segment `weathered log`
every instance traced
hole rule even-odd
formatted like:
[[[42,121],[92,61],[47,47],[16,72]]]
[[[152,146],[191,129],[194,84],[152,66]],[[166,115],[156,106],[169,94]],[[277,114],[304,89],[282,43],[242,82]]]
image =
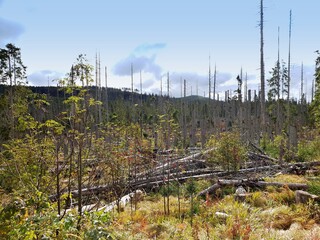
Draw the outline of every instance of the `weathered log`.
[[[206,189],[198,193],[198,196],[205,196],[207,193],[210,194],[214,193],[216,190],[224,186],[246,186],[253,187],[264,188],[268,186],[281,187],[287,187],[292,190],[304,190],[308,189],[308,185],[307,184],[295,183],[289,183],[271,182],[267,182],[248,179],[240,180],[233,180],[219,179],[218,182]]]
[[[304,190],[308,189],[308,185],[307,184],[297,183],[289,183],[271,182],[266,182],[260,181],[253,184],[254,186],[263,188],[268,186],[281,187],[287,187],[292,190]]]
[[[168,179],[163,180],[163,173],[151,177],[147,175],[143,176],[140,176],[140,179],[132,180],[128,182],[126,186],[131,186],[131,189],[146,188],[152,188],[163,184],[172,181],[184,181],[191,178],[198,179],[210,179],[218,177],[224,177],[232,175],[242,175],[250,173],[256,173],[260,172],[273,171],[273,172],[281,170],[289,169],[295,166],[309,168],[320,165],[320,161],[315,162],[299,163],[295,163],[284,165],[275,165],[249,168],[241,169],[236,172],[222,171],[218,171],[214,169],[202,169],[191,171],[186,171],[171,173]],[[82,189],[82,195],[97,195],[102,193],[111,191],[114,187],[114,185],[124,184],[123,182],[121,183],[115,182],[117,183]],[[281,186],[288,185],[289,188],[294,190],[299,189],[305,189],[307,188],[300,185],[291,185],[279,183],[275,183],[274,187],[275,186]],[[78,190],[74,190],[70,192],[75,198],[78,194]],[[50,195],[49,199],[53,201],[57,199],[57,195]],[[260,187],[264,187],[266,183],[262,182]],[[192,162],[190,155],[187,162]],[[165,177],[168,177],[168,174],[165,174]],[[64,192],[61,192],[60,195],[61,196]],[[222,184],[221,179],[219,184]],[[183,157],[184,161],[187,159]],[[269,183],[270,186],[273,185]]]
[[[249,140],[249,145],[262,154],[266,155],[265,154],[264,151],[260,148],[254,144],[250,141]]]
[[[249,159],[256,160],[267,160],[274,163],[278,163],[279,161],[280,160],[276,159],[264,154],[252,152],[249,152],[248,155]]]
[[[214,193],[217,189],[221,188],[222,185],[218,184],[220,183],[215,183],[215,184],[200,192],[199,192],[197,196],[205,196],[206,194],[210,194]]]
[[[307,203],[311,200],[318,201],[320,200],[320,197],[316,195],[312,194],[311,194],[308,192],[300,190],[296,190],[298,191],[295,191],[295,197],[296,203]]]

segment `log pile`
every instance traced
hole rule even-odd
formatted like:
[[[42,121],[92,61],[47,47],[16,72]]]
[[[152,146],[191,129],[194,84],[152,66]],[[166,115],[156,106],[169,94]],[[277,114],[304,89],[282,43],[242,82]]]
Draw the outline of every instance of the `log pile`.
[[[95,199],[105,195],[110,192],[115,192],[115,189],[121,188],[121,192],[116,194],[119,198],[137,189],[143,189],[147,192],[170,182],[183,182],[189,179],[220,179],[212,186],[198,194],[200,196],[214,192],[219,188],[229,185],[240,186],[240,185],[259,188],[264,188],[267,186],[274,186],[278,187],[285,186],[293,190],[307,190],[307,185],[295,183],[285,184],[276,182],[272,183],[262,181],[261,178],[273,175],[278,172],[287,173],[301,173],[320,165],[320,161],[315,162],[279,164],[278,160],[270,157],[261,152],[249,152],[248,156],[249,160],[242,168],[237,171],[224,171],[218,167],[213,167],[203,160],[204,156],[212,150],[212,149],[201,152],[195,152],[190,155],[179,158],[169,158],[165,156],[160,156],[158,163],[155,167],[147,171],[136,172],[135,176],[121,182],[113,182],[109,184],[84,188],[82,190],[82,194],[87,199],[91,197]],[[78,197],[78,190],[76,189],[70,192],[73,198]],[[58,195],[56,194],[49,197],[50,201],[56,201]],[[60,196],[66,192],[60,192]]]
[[[219,179],[215,184],[204,190],[199,193],[198,192],[198,196],[204,196],[207,194],[214,194],[218,189],[223,187],[226,186],[233,186],[237,187],[240,186],[244,186],[252,188],[266,188],[267,186],[280,187],[286,187],[292,190],[307,190],[308,186],[307,184],[295,183],[289,183],[271,182],[267,182],[256,179],[252,179],[234,180]]]

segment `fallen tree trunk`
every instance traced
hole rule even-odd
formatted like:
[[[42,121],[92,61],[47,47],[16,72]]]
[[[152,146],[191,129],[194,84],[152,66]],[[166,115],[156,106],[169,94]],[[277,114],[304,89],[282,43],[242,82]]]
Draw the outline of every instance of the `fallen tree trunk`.
[[[204,196],[207,194],[211,194],[215,192],[216,190],[225,186],[247,186],[251,187],[264,188],[268,186],[281,187],[286,187],[292,190],[305,190],[309,189],[307,184],[297,183],[287,183],[273,182],[269,182],[254,180],[247,179],[241,180],[233,180],[219,179],[218,182],[206,189],[198,193],[198,196]]]
[[[276,159],[264,154],[252,152],[248,152],[248,158],[255,161],[267,161],[273,163],[278,163],[279,161],[280,160]]]
[[[111,184],[87,188],[82,189],[82,195],[97,195],[102,193],[111,191],[115,186],[120,184],[126,186],[131,186],[131,189],[146,188],[150,189],[172,181],[184,181],[191,178],[198,179],[207,179],[219,177],[224,177],[232,175],[233,179],[236,176],[242,176],[249,173],[261,173],[270,172],[275,173],[278,171],[289,171],[297,166],[307,168],[309,168],[320,165],[320,160],[315,162],[299,163],[295,163],[284,165],[275,165],[249,168],[241,169],[235,172],[225,171],[219,171],[212,169],[202,169],[191,171],[184,171],[177,173],[169,174],[169,179],[167,173],[166,175],[167,179],[163,180],[163,173],[155,176],[147,176],[141,177],[139,181],[132,180],[125,184],[124,182]],[[52,201],[56,200],[58,195],[56,194],[48,197]],[[76,197],[78,193],[78,190],[72,190],[71,193],[73,197]],[[303,189],[303,187],[298,184],[296,189]],[[262,182],[260,187],[264,187],[266,183]],[[275,187],[281,185],[283,183],[276,184],[275,182]],[[294,189],[294,186],[290,184],[289,188]],[[188,161],[192,162],[190,158],[188,158]],[[244,181],[242,180],[232,180],[235,181]],[[182,161],[186,161],[185,157]],[[65,192],[61,192],[60,196]]]
[[[271,182],[266,182],[260,181],[256,183],[253,185],[259,187],[263,188],[268,186],[281,187],[287,187],[292,190],[306,190],[308,189],[308,185],[307,184],[297,183],[289,183]]]

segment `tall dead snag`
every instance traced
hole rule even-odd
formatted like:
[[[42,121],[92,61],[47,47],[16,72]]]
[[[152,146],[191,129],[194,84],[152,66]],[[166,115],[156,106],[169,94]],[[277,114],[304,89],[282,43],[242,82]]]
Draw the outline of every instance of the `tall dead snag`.
[[[187,144],[187,132],[186,115],[186,106],[187,102],[186,101],[186,81],[184,78],[183,85],[183,107],[182,111],[183,117],[183,145],[184,149],[186,148]]]
[[[302,61],[301,66],[301,77],[300,81],[301,79],[300,86],[300,98],[301,106],[304,102],[304,99],[305,97],[303,88],[305,87],[303,87],[304,83],[304,66]]]
[[[95,83],[96,87],[95,98],[96,100],[101,102],[101,65],[100,54],[96,53],[96,57],[95,76]],[[98,125],[102,122],[102,118],[101,107],[98,103],[96,106],[96,124]],[[88,86],[88,81],[86,84],[87,88]]]
[[[216,100],[216,96],[215,98],[216,92],[216,82],[217,78],[216,80],[217,76],[216,65],[215,63],[214,75],[213,88],[213,100]]]
[[[170,135],[171,131],[170,124],[170,84],[169,71],[167,74],[167,92],[168,96],[167,105],[167,128],[166,149],[169,149],[170,145]],[[170,212],[170,174],[170,166],[171,160],[169,155],[167,155],[168,172],[167,177],[168,182],[167,183],[167,213],[169,216]],[[170,154],[169,152],[168,154]]]
[[[108,95],[108,78],[107,71],[107,67],[105,67],[105,100],[106,116],[106,122],[108,122],[109,118],[109,110]]]
[[[287,94],[287,114],[288,134],[289,138],[288,143],[288,149],[290,149],[290,144],[292,136],[291,135],[290,118],[290,93],[291,75],[291,32],[292,14],[292,10],[290,10],[289,23],[289,42],[288,59],[288,79]]]
[[[264,42],[263,31],[264,21],[263,4],[263,0],[261,0],[260,3],[260,65],[261,85],[261,97],[260,102],[261,100],[261,130],[264,131],[265,131],[266,122],[265,113],[265,75],[264,56]]]
[[[208,91],[209,103],[210,105],[211,93],[211,68],[210,59],[210,55],[209,57],[209,64],[208,79]]]
[[[280,134],[281,130],[280,119],[280,81],[281,83],[280,74],[280,28],[278,25],[278,39],[277,43],[278,47],[277,60],[277,111],[276,128],[276,133],[277,135]]]

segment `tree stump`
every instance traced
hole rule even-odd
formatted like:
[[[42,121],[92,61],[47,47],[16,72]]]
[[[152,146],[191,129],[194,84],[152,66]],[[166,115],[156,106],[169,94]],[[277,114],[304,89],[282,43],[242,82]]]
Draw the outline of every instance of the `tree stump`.
[[[318,201],[320,200],[320,197],[316,195],[311,194],[305,191],[300,190],[296,190],[295,193],[295,199],[296,203],[303,203],[303,204],[307,203],[311,200]]]

